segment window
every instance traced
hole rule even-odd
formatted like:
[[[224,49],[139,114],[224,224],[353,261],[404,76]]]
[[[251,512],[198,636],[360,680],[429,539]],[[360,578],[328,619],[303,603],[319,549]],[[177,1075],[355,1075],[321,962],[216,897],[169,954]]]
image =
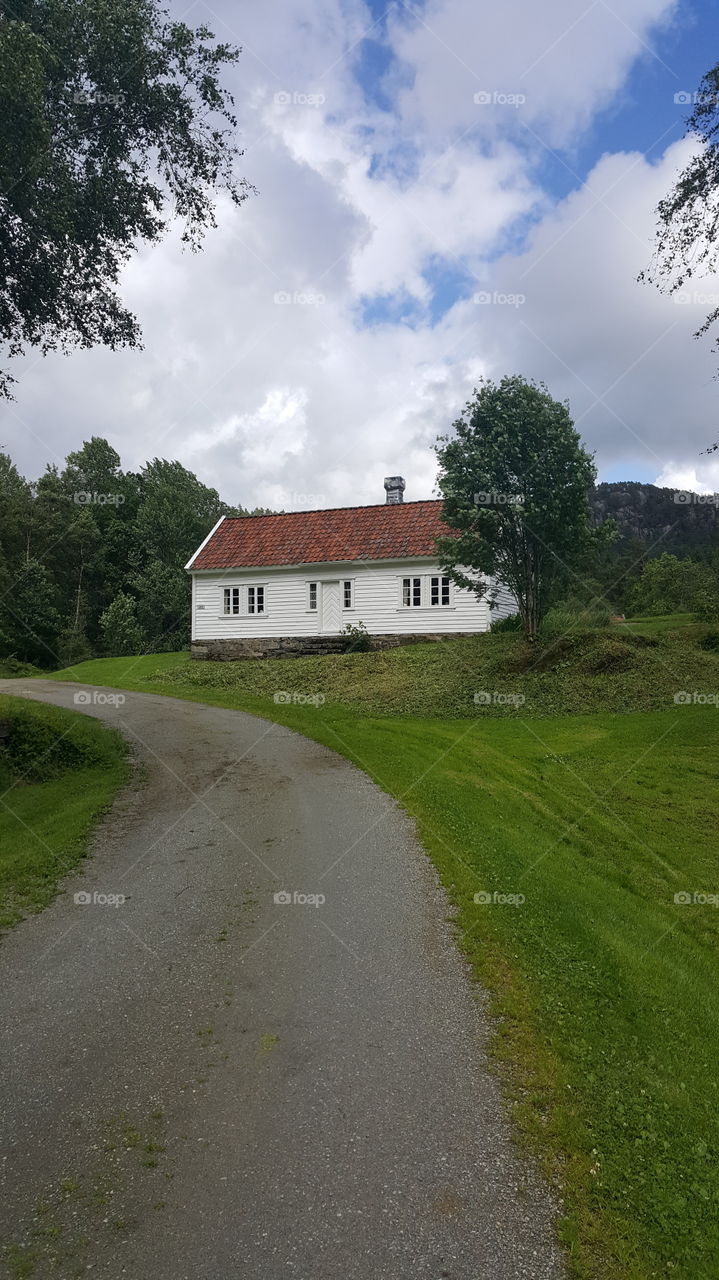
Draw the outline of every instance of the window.
[[[247,613],[252,615],[264,613],[264,586],[251,586],[247,588]]]
[[[318,607],[318,585],[315,581],[308,584],[308,606],[309,610],[316,611]]]
[[[432,576],[430,582],[430,600],[431,606],[440,606],[448,607],[450,604],[450,581],[449,577],[444,577]]]
[[[411,578],[407,577],[402,580],[403,584],[402,601],[404,607],[421,607],[421,578],[417,577]]]
[[[228,615],[240,613],[240,591],[239,587],[233,587],[231,588],[224,588],[224,614]]]
[[[342,585],[343,589],[343,609],[352,609],[354,605],[353,594],[353,580],[344,580]]]

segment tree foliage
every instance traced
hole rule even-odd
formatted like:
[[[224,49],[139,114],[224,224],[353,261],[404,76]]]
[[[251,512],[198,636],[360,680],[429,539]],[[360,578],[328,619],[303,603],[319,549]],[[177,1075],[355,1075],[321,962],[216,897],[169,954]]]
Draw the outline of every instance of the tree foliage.
[[[439,540],[439,551],[444,569],[455,582],[491,599],[490,577],[506,583],[516,598],[526,639],[533,642],[554,590],[563,582],[596,534],[592,532],[588,496],[596,474],[592,458],[583,448],[566,406],[552,399],[545,387],[513,375],[498,383],[484,382],[453,426],[454,435],[440,438],[437,449],[440,466],[439,488],[444,499],[444,519],[458,534]]]
[[[634,589],[631,601],[632,611],[637,614],[669,614],[679,612],[695,612],[701,621],[715,621],[719,616],[719,577],[713,565],[701,564],[692,560],[681,560],[668,552],[646,562]]]
[[[113,348],[140,343],[139,323],[123,304],[116,289],[120,270],[140,241],[158,241],[172,216],[182,220],[184,241],[197,248],[205,228],[214,225],[214,197],[222,189],[239,205],[253,188],[235,173],[237,157],[232,99],[219,80],[224,67],[237,61],[239,50],[216,40],[209,29],[175,21],[153,0],[0,0],[0,338],[11,357],[34,345],[44,352],[103,344]],[[9,395],[10,374],[0,371],[0,394]]]
[[[142,651],[143,643],[143,634],[137,619],[137,606],[134,598],[121,591],[102,614],[99,621],[103,650],[109,656],[118,656],[135,655]]]
[[[651,266],[638,277],[654,283],[671,294],[680,294],[693,278],[705,276],[715,270],[719,261],[719,63],[704,76],[695,97],[693,109],[687,121],[687,133],[694,136],[701,146],[680,174],[672,190],[660,203],[657,210],[658,224],[654,254]],[[719,318],[719,305],[709,314],[694,337],[702,337]]]
[[[123,471],[118,453],[105,440],[95,437],[68,455],[63,470],[50,466],[32,487],[21,477],[6,454],[0,455],[0,653],[50,668],[79,661],[95,652],[137,652],[139,647],[155,651],[181,648],[189,642],[190,584],[184,565],[221,514],[245,514],[242,508],[231,508],[178,462],[154,459],[137,473]]]

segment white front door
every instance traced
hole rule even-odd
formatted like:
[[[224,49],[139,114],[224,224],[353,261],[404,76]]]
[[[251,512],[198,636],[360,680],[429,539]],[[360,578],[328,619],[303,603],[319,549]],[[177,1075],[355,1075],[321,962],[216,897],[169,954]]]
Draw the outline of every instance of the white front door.
[[[322,633],[338,634],[340,630],[340,605],[339,582],[323,582],[321,586],[321,625]]]

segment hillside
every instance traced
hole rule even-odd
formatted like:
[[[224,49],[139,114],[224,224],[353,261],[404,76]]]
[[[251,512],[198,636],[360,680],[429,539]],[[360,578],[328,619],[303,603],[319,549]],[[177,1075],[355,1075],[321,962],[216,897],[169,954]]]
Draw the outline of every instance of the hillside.
[[[362,715],[479,718],[581,714],[593,712],[670,709],[678,692],[710,694],[719,689],[719,655],[703,647],[709,628],[689,625],[662,631],[659,619],[595,632],[574,632],[536,653],[528,650],[514,633],[450,639],[442,643],[409,646],[386,652],[252,662],[203,662],[180,654],[91,661],[57,673],[55,678],[74,678],[190,697],[257,699],[257,710],[282,703],[310,707],[339,705]]]
[[[659,544],[657,552],[668,551],[678,555],[697,554],[710,555],[718,545],[719,528],[716,503],[704,500],[714,496],[682,493],[682,501],[674,500],[678,490],[633,482],[603,483],[596,486],[591,497],[591,504],[596,524],[611,516],[616,521],[621,540],[636,540],[645,544],[649,548]]]

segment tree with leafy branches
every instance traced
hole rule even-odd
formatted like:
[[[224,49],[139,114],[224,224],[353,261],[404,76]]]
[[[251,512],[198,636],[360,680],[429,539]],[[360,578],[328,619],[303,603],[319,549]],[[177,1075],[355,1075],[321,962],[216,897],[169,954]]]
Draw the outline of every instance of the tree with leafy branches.
[[[137,619],[137,608],[135,599],[127,593],[121,592],[115,598],[100,617],[100,629],[104,652],[110,656],[136,655],[142,651],[144,640],[143,634]]]
[[[640,274],[639,280],[651,282],[672,295],[682,295],[692,280],[715,272],[719,264],[719,62],[703,78],[693,100],[693,109],[687,120],[687,135],[694,137],[700,146],[677,178],[674,187],[657,207],[658,225],[654,254],[650,266]],[[705,336],[719,318],[719,306],[715,306],[695,334],[696,339]],[[719,451],[719,442],[715,442],[705,452]],[[714,346],[719,350],[719,338]]]
[[[553,399],[545,386],[514,375],[498,382],[484,381],[453,426],[453,434],[439,439],[437,447],[444,520],[455,532],[438,540],[438,550],[443,569],[456,583],[493,603],[497,588],[489,587],[493,578],[506,585],[515,597],[526,640],[533,643],[558,584],[564,584],[592,541],[610,533],[608,526],[600,536],[590,523],[589,493],[596,474],[592,457],[584,450],[566,405]]]
[[[139,324],[117,294],[119,273],[139,243],[159,240],[173,217],[183,225],[183,241],[197,249],[205,229],[215,225],[215,195],[222,190],[239,206],[253,188],[235,172],[238,150],[232,97],[221,82],[221,73],[239,58],[239,49],[217,40],[205,25],[194,29],[174,19],[154,0],[0,0],[0,341],[14,358],[31,345],[44,352],[103,344],[113,349],[140,344]],[[0,369],[0,395],[9,396],[13,377]]]

